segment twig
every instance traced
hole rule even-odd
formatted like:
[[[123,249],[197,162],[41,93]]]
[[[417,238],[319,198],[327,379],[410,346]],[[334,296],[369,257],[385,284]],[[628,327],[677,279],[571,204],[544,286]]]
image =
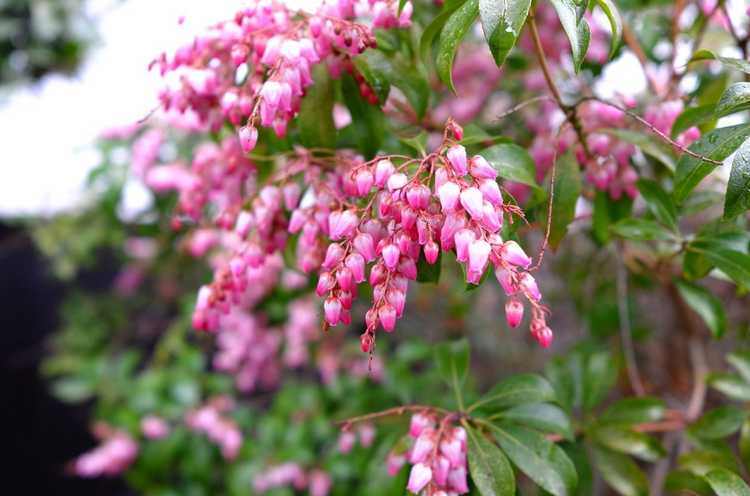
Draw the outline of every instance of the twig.
[[[618,260],[616,279],[617,293],[617,301],[619,316],[620,332],[626,369],[630,384],[637,396],[645,396],[645,391],[639,370],[635,354],[632,333],[628,304],[627,271],[623,262]]]
[[[723,162],[712,159],[703,155],[699,154],[676,142],[662,132],[649,122],[635,113],[617,104],[601,98],[592,96],[587,96],[580,99],[576,104],[576,106],[587,101],[596,101],[614,108],[622,112],[646,127],[652,132],[676,149],[685,154],[702,161],[720,166]]]
[[[457,412],[452,412],[438,407],[423,405],[403,405],[378,412],[374,412],[369,414],[354,417],[335,422],[339,425],[343,425],[345,427],[355,423],[363,422],[390,416],[400,416],[406,413],[431,412],[437,412],[446,415],[453,415]]]
[[[524,101],[520,103],[500,114],[495,118],[496,122],[501,120],[518,111],[532,104],[537,102],[551,99],[551,97],[547,95],[540,95]]]

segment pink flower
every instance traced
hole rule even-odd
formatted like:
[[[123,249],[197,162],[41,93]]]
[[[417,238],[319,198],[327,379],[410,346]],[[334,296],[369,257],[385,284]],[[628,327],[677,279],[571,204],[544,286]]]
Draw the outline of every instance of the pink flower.
[[[425,429],[429,427],[434,427],[434,421],[430,417],[420,413],[412,415],[410,423],[409,436],[414,438],[418,438]]]
[[[491,247],[486,241],[480,239],[472,242],[469,247],[468,260],[469,264],[468,268],[470,272],[477,272],[481,274],[483,273],[487,263]]]
[[[457,208],[460,192],[460,185],[450,181],[441,185],[437,192],[443,210],[447,212],[453,212]]]
[[[326,321],[329,325],[334,326],[338,323],[341,315],[342,307],[341,301],[335,297],[330,297],[325,300],[324,305],[324,310]]]
[[[356,251],[363,256],[366,262],[370,262],[376,258],[375,244],[372,236],[368,233],[360,233],[353,239],[353,244]]]
[[[511,298],[506,301],[505,308],[506,320],[510,328],[516,328],[521,322],[523,318],[524,311],[524,307],[522,303],[518,300],[514,298]]]
[[[393,270],[395,269],[399,261],[400,253],[401,255],[399,248],[393,244],[389,244],[382,248],[382,256],[385,264],[388,269]]]
[[[483,197],[481,191],[474,187],[470,187],[463,190],[460,195],[460,200],[463,207],[474,219],[479,220],[482,218],[483,212]]]
[[[461,145],[454,145],[448,149],[446,155],[453,171],[461,177],[467,173],[467,158],[465,148]]]
[[[167,436],[170,430],[169,426],[162,418],[151,415],[144,417],[141,421],[141,429],[145,437],[149,439],[161,439]]]
[[[497,176],[497,172],[482,155],[474,155],[470,161],[470,174],[477,179],[489,179],[494,181]]]
[[[407,486],[408,490],[413,493],[418,493],[429,483],[432,478],[432,471],[428,466],[423,463],[418,463],[412,467]]]
[[[502,207],[503,203],[503,199],[499,187],[497,183],[494,179],[485,179],[480,182],[479,188],[481,192],[484,199],[496,207]]]
[[[526,269],[531,265],[532,261],[530,257],[528,257],[522,248],[515,241],[509,240],[502,245],[501,252],[501,257],[509,263]]]
[[[258,136],[258,132],[256,128],[251,126],[244,126],[239,131],[239,138],[240,142],[243,152],[248,153],[252,151],[255,147],[257,142]]]
[[[361,169],[355,177],[355,182],[357,187],[357,191],[360,196],[365,196],[368,194],[374,183],[374,179],[373,175],[370,171],[366,169]]]
[[[439,246],[432,240],[425,244],[424,248],[424,252],[425,258],[428,264],[435,264],[439,255]]]
[[[469,246],[475,241],[476,237],[475,233],[469,229],[462,229],[455,234],[456,257],[459,262],[465,262],[469,260]]]
[[[397,454],[390,452],[386,460],[386,465],[388,474],[392,477],[396,476],[400,471],[406,461],[406,457],[402,454]]]
[[[522,289],[530,299],[537,301],[541,299],[541,294],[539,290],[536,282],[534,278],[531,274],[527,273],[522,273],[519,279],[519,283]]]
[[[387,182],[391,176],[395,171],[395,167],[391,161],[386,159],[378,161],[375,168],[375,176],[374,174],[375,185],[382,188]]]
[[[398,190],[404,187],[407,183],[408,179],[406,175],[402,173],[394,173],[388,178],[387,185],[389,191],[393,191]]]
[[[396,315],[396,310],[391,304],[387,303],[382,305],[381,305],[378,311],[378,316],[381,324],[386,332],[391,332],[395,329]]]

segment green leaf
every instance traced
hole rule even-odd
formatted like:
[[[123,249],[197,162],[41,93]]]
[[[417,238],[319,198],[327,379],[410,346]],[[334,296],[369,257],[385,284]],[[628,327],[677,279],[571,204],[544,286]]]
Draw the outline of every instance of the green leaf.
[[[353,59],[354,64],[379,97],[380,101],[384,102],[390,92],[390,86],[394,86],[400,89],[419,118],[423,117],[429,103],[429,86],[425,76],[413,63],[405,61],[403,57],[394,56],[388,57],[379,50],[368,50]]]
[[[695,52],[695,53],[688,63],[707,60],[715,60],[721,62],[726,67],[744,72],[746,74],[750,74],[750,63],[742,59],[724,57],[716,55],[713,51],[702,49]]]
[[[451,14],[444,26],[439,39],[436,66],[438,74],[443,83],[447,85],[451,91],[455,93],[455,89],[452,79],[452,70],[454,58],[461,41],[467,33],[473,24],[479,12],[478,5],[478,0],[468,0],[461,7]]]
[[[630,425],[644,423],[656,422],[662,419],[666,409],[662,400],[655,398],[643,397],[637,398],[633,397],[619,400],[608,407],[600,417],[600,421],[604,424],[619,424]]]
[[[576,3],[572,0],[550,0],[557,13],[558,17],[565,32],[570,42],[575,71],[579,72],[589,46],[590,38],[590,28],[585,18],[579,18]]]
[[[457,9],[464,3],[460,2],[451,2],[453,3],[446,4],[440,14],[431,21],[424,30],[420,39],[419,48],[420,56],[423,61],[428,62],[431,58],[430,56],[432,47],[434,40],[442,30],[448,20],[456,9]]]
[[[711,332],[714,338],[719,338],[724,334],[726,327],[726,316],[722,302],[708,290],[696,284],[681,280],[675,281],[675,283],[683,299],[704,321]]]
[[[731,405],[726,405],[706,412],[695,422],[688,428],[688,432],[698,439],[707,440],[721,439],[730,435],[737,431],[747,417],[747,413],[740,409]]]
[[[529,154],[524,148],[512,143],[502,143],[488,148],[479,153],[490,163],[491,163],[498,173],[498,175],[504,179],[538,188],[540,188],[536,181],[536,176],[535,163]]]
[[[370,158],[376,154],[384,140],[386,124],[384,113],[380,107],[372,105],[363,99],[360,93],[358,85],[352,75],[346,74],[341,80],[343,99],[352,116],[352,123],[341,131],[341,139],[347,138],[346,133],[348,133],[348,138],[365,157]]]
[[[716,117],[716,104],[711,103],[685,109],[677,118],[673,124],[671,134],[673,139],[691,127],[700,125],[706,122],[713,121]]]
[[[592,438],[602,445],[614,451],[630,455],[641,459],[647,461],[653,462],[663,457],[666,453],[663,447],[653,438],[640,432],[637,432],[626,427],[614,425],[600,425],[589,431]]]
[[[539,375],[533,374],[516,374],[495,385],[491,390],[480,398],[474,406],[485,405],[490,411],[494,411],[508,408],[523,404],[554,401],[555,397],[555,392],[549,382]]]
[[[750,385],[744,381],[737,375],[726,373],[712,373],[707,377],[707,382],[710,386],[733,399],[739,401],[750,401]]]
[[[657,222],[645,219],[635,218],[626,218],[614,224],[610,228],[613,233],[622,238],[637,241],[672,240],[676,239],[675,235]]]
[[[417,281],[421,283],[439,283],[441,273],[442,251],[439,251],[437,259],[434,264],[429,264],[426,259],[423,252],[420,253],[420,257],[417,264]]]
[[[503,423],[495,426],[493,432],[502,449],[518,469],[524,473],[538,485],[555,496],[565,496],[572,495],[577,484],[577,476],[574,465],[562,449],[547,439],[544,435],[528,429],[508,423]]]
[[[678,459],[679,466],[697,475],[702,476],[711,471],[717,468],[725,468],[731,470],[737,470],[737,464],[730,451],[698,450],[681,455]]]
[[[334,148],[336,141],[336,130],[333,119],[334,89],[333,83],[329,76],[326,68],[321,65],[316,65],[313,70],[313,78],[315,83],[309,87],[300,104],[299,121],[300,138],[303,145],[307,147],[313,147]]]
[[[581,191],[581,178],[579,166],[572,153],[568,152],[557,160],[554,189],[554,198],[552,204],[552,217],[549,241],[552,248],[556,249],[567,233],[568,225],[574,220],[576,204]]]
[[[696,153],[717,161],[722,161],[735,151],[750,135],[750,125],[746,124],[732,126],[716,129],[705,135],[695,142],[689,149]],[[716,168],[715,164],[688,155],[683,153],[677,164],[674,189],[674,198],[678,203],[682,203],[701,180]]]
[[[600,403],[610,391],[616,382],[618,373],[618,367],[611,354],[607,352],[595,352],[590,354],[586,357],[583,380],[583,406],[587,409],[591,409]]]
[[[485,37],[498,67],[502,65],[510,51],[516,43],[529,12],[531,0],[479,0],[479,11]]]
[[[750,83],[746,82],[738,82],[729,86],[722,95],[716,107],[716,115],[720,117],[750,109]]]
[[[724,219],[731,219],[750,209],[750,140],[744,142],[735,155],[733,160],[725,198],[724,211]]]
[[[547,403],[533,403],[531,404],[523,404],[505,411],[497,416],[501,419],[511,421],[544,432],[558,434],[569,440],[573,440],[574,434],[569,417],[558,406]]]
[[[613,0],[595,0],[596,2],[604,12],[608,19],[610,24],[612,33],[611,38],[611,43],[609,56],[610,60],[614,55],[622,39],[623,25],[621,16]]]
[[[707,259],[739,285],[747,288],[750,287],[750,256],[737,251],[724,249],[709,249],[700,251],[705,254]]]
[[[426,150],[428,135],[425,131],[421,130],[418,134],[409,136],[396,136],[399,141],[413,149],[422,155],[426,155]]]
[[[380,104],[384,103],[388,96],[390,91],[390,84],[387,73],[381,65],[382,61],[387,59],[381,51],[377,50],[367,50],[359,56],[353,58],[352,63],[378,97]]]
[[[630,215],[632,210],[633,200],[626,196],[617,200],[612,199],[606,191],[596,191],[594,201],[592,220],[592,230],[595,240],[601,244],[607,243],[611,236],[610,229],[610,225]]]
[[[741,428],[740,433],[738,444],[738,448],[741,459],[746,468],[750,467],[750,419],[746,419],[743,423]]]
[[[595,466],[609,486],[623,496],[646,496],[648,493],[648,482],[645,475],[634,461],[626,456],[596,445],[592,447],[593,455],[593,461]]]
[[[737,475],[725,469],[717,469],[710,472],[705,475],[706,480],[718,496],[750,496],[750,487]]]
[[[734,351],[727,356],[727,361],[740,375],[744,380],[746,382],[750,384],[750,352],[746,351]]]
[[[436,346],[435,351],[435,356],[437,368],[443,379],[447,384],[451,386],[458,397],[462,397],[462,393],[461,388],[465,381],[468,371],[470,359],[470,349],[468,341],[464,339],[443,343]]]
[[[707,482],[702,478],[686,471],[674,471],[667,476],[665,483],[665,487],[667,491],[679,494],[683,494],[683,492],[700,496],[715,496]]]
[[[472,480],[482,496],[513,496],[515,492],[515,476],[508,460],[501,450],[481,433],[471,428],[467,428],[467,450],[469,469]]]
[[[656,219],[663,224],[673,230],[677,231],[677,211],[672,199],[656,181],[645,179],[638,179],[637,186],[649,209]]]
[[[675,162],[674,155],[671,149],[661,141],[656,138],[653,134],[626,129],[604,129],[602,131],[639,148],[641,152],[653,158],[661,163],[671,171],[674,171],[676,167]]]

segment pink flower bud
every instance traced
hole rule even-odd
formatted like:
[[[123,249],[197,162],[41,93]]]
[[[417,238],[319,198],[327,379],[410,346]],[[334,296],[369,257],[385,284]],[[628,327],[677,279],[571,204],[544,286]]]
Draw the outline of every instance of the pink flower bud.
[[[534,278],[531,274],[527,273],[522,273],[519,279],[520,286],[526,295],[531,299],[538,301],[541,299],[541,294],[539,290],[536,282]]]
[[[407,485],[407,489],[411,492],[415,494],[419,493],[432,479],[432,471],[425,463],[418,463],[412,467]]]
[[[357,215],[352,210],[345,210],[343,211],[334,211],[329,216],[329,235],[331,239],[336,240],[351,236],[356,228],[358,221]]]
[[[251,213],[243,210],[237,217],[235,228],[235,232],[242,238],[246,238],[252,225],[253,217]]]
[[[346,257],[345,264],[351,272],[355,283],[362,283],[365,279],[365,261],[363,256],[358,253],[352,253]]]
[[[510,328],[516,328],[521,322],[523,318],[524,310],[524,306],[517,298],[511,298],[506,301],[505,308],[506,320]]]
[[[510,240],[503,244],[500,254],[503,259],[509,263],[526,269],[530,266],[532,262],[531,258],[527,256],[523,249],[514,241]]]
[[[468,253],[469,271],[474,272],[483,273],[486,267],[491,247],[487,242],[481,239],[479,239],[472,242],[469,247]]]
[[[169,426],[162,418],[151,415],[143,418],[141,421],[141,429],[145,437],[152,440],[165,438],[169,433]]]
[[[327,294],[335,285],[335,281],[330,272],[325,271],[320,274],[316,288],[316,293],[321,297]]]
[[[474,220],[481,220],[483,213],[483,196],[480,190],[474,187],[470,187],[463,190],[460,195],[460,200],[463,207],[471,216]]]
[[[299,185],[296,183],[289,183],[283,187],[284,202],[286,209],[290,211],[294,210],[298,205],[301,193]]]
[[[326,321],[329,325],[334,326],[338,323],[341,315],[342,306],[340,300],[335,297],[330,297],[325,300],[324,305],[324,309],[325,317]]]
[[[394,477],[398,474],[405,463],[406,459],[404,455],[391,452],[387,457],[386,461],[387,471],[390,476]]]
[[[376,186],[382,188],[386,183],[394,172],[395,168],[393,164],[390,160],[380,160],[376,165],[375,170],[375,174],[374,178]]]
[[[406,194],[409,205],[413,208],[418,210],[425,209],[429,206],[429,202],[431,194],[429,188],[422,184],[418,184],[409,188]]]
[[[503,289],[505,294],[509,296],[514,294],[517,290],[513,283],[511,270],[510,271],[501,265],[498,265],[495,270],[495,275],[498,281]]]
[[[474,155],[470,161],[470,174],[477,179],[487,179],[494,180],[497,176],[497,171],[489,163],[485,158],[480,155]]]
[[[356,441],[356,437],[354,433],[349,431],[345,431],[340,434],[338,441],[338,451],[343,454],[349,454],[353,448]]]
[[[454,241],[455,241],[457,261],[466,262],[469,258],[469,247],[476,238],[475,233],[469,229],[462,229],[455,233]]]
[[[339,287],[343,290],[348,292],[353,290],[353,275],[351,270],[347,267],[343,267],[338,270],[336,274],[336,280]]]
[[[410,280],[415,280],[417,276],[417,267],[415,262],[412,258],[406,257],[402,257],[400,262],[398,265],[398,272],[406,278]]]
[[[465,463],[465,453],[460,438],[457,436],[452,436],[444,438],[440,445],[440,451],[450,462],[451,466],[458,466]]]
[[[460,192],[460,185],[450,181],[445,183],[438,189],[437,193],[443,210],[447,212],[453,212],[457,208]]]
[[[394,173],[388,178],[387,185],[389,191],[393,191],[398,190],[402,188],[407,184],[408,180],[407,176],[402,173]]]
[[[433,461],[432,465],[433,473],[433,477],[436,484],[441,487],[445,486],[447,483],[447,479],[451,464],[451,462],[444,456],[437,456],[437,458]]]
[[[397,318],[402,316],[405,305],[406,297],[405,292],[395,288],[387,291],[386,296],[387,301],[395,308]]]
[[[448,478],[448,484],[451,490],[459,494],[467,493],[469,490],[467,483],[467,477],[466,470],[465,466],[454,467],[449,473]]]
[[[371,351],[374,344],[374,336],[368,332],[364,332],[360,337],[360,346],[363,353],[368,353]]]
[[[433,440],[435,433],[433,429],[428,428],[423,431],[416,441],[410,453],[409,461],[413,464],[425,461],[432,453],[435,446],[434,440]]]
[[[368,194],[374,183],[374,178],[372,172],[367,169],[362,169],[355,175],[355,180],[359,196],[365,196]]]
[[[439,247],[437,243],[431,240],[424,246],[424,252],[425,258],[428,264],[435,264],[439,255]]]
[[[457,175],[462,176],[467,173],[467,158],[465,148],[461,145],[455,145],[448,149],[446,155],[453,170]]]
[[[256,128],[251,126],[244,126],[239,131],[239,138],[242,149],[244,153],[248,153],[252,151],[255,147],[257,143],[258,136],[258,132]]]
[[[376,255],[375,245],[374,240],[372,235],[368,233],[360,233],[353,239],[353,245],[356,251],[363,256],[366,262],[370,262],[375,259]]]
[[[380,263],[376,263],[372,268],[369,279],[370,284],[374,287],[385,281],[387,274],[387,270],[384,264]]]
[[[502,217],[493,205],[486,201],[484,201],[483,206],[483,214],[480,222],[482,226],[486,228],[489,232],[494,233],[498,231],[502,228]]]
[[[323,268],[330,270],[342,261],[344,257],[345,251],[338,243],[333,243],[328,247],[325,258],[322,264]]]
[[[396,317],[396,311],[394,307],[387,303],[380,306],[378,312],[378,316],[381,324],[386,332],[391,332],[395,329]]]
[[[409,436],[414,438],[418,438],[425,429],[429,427],[434,427],[434,423],[431,417],[420,413],[417,413],[412,416],[410,421]]]
[[[503,204],[503,200],[501,192],[498,185],[496,181],[492,179],[486,179],[482,181],[481,180],[479,188],[481,192],[484,199],[489,202],[493,205],[500,208]]]
[[[399,262],[400,252],[399,248],[394,244],[389,244],[382,248],[382,256],[386,267],[390,270],[394,270]]]
[[[292,212],[288,228],[289,232],[296,233],[300,231],[304,226],[307,221],[307,217],[302,210],[296,210]]]
[[[531,332],[534,337],[537,341],[542,347],[546,348],[550,346],[553,340],[553,334],[550,328],[546,324],[543,320],[536,320],[530,325]]]

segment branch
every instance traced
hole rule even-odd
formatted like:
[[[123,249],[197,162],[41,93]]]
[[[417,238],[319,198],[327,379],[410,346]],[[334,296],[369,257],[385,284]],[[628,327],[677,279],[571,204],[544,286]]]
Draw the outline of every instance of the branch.
[[[618,264],[616,277],[617,295],[617,301],[619,316],[620,332],[626,369],[630,384],[637,396],[645,396],[645,391],[639,370],[635,354],[632,333],[628,304],[627,270],[622,262],[618,259]]]
[[[342,425],[344,429],[355,423],[364,422],[390,416],[401,416],[407,413],[432,412],[436,412],[445,415],[460,415],[459,413],[450,411],[437,407],[422,405],[404,405],[377,412],[349,418],[336,422],[338,425]]]

